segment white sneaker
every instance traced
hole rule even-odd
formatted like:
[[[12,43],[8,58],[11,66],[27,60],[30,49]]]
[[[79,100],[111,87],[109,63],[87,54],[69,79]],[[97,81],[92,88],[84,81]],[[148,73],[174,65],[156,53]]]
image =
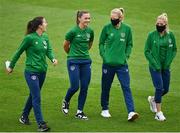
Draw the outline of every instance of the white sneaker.
[[[128,121],[133,121],[139,117],[139,114],[135,112],[130,112],[128,115]]]
[[[150,106],[150,110],[154,113],[158,112],[157,111],[156,104],[154,100],[154,96],[148,96],[148,101]]]
[[[102,110],[101,115],[102,116],[106,118],[107,118],[111,117],[111,113],[110,115],[109,110]]]
[[[162,111],[158,112],[157,112],[155,116],[155,119],[159,121],[165,121],[166,120],[165,116],[164,116]]]

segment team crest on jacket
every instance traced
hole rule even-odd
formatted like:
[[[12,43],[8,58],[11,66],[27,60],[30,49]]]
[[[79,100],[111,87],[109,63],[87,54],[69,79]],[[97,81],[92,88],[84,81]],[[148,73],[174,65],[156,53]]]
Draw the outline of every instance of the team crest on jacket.
[[[87,38],[90,38],[90,34],[88,33],[86,33]]]
[[[45,41],[43,41],[44,48],[47,49],[47,42]]]
[[[88,33],[86,33],[87,41],[91,40],[90,39],[90,34]]]
[[[81,37],[80,33],[79,35],[78,33],[76,37]]]
[[[169,37],[169,41],[168,39],[169,43],[172,43],[172,41]]]
[[[121,37],[125,38],[123,37],[125,37],[125,33],[121,33]]]
[[[112,33],[110,33],[110,36],[114,36],[114,34]]]

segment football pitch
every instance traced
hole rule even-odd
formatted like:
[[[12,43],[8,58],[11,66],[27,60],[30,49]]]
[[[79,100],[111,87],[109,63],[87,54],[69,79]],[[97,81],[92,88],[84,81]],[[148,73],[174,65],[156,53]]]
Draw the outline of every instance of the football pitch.
[[[47,32],[59,64],[55,67],[48,61],[49,66],[46,79],[42,91],[42,110],[44,118],[48,123],[51,128],[51,131],[70,132],[155,132],[176,132],[180,131],[180,103],[180,53],[179,55],[180,47],[180,0],[70,0],[72,1],[64,0],[0,0],[0,132],[13,131],[19,132],[36,131],[37,127],[34,116],[32,111],[29,118],[32,124],[28,126],[23,125],[18,122],[28,94],[28,89],[24,77],[24,69],[25,53],[21,56],[16,65],[12,74],[8,75],[5,71],[5,61],[10,59],[20,44],[24,36],[27,23],[29,20],[37,16],[44,16],[48,22],[48,28]],[[101,108],[100,104],[101,84],[101,75],[102,61],[99,54],[98,45],[99,37],[103,26],[110,22],[110,10],[116,7],[123,7],[125,10],[125,18],[124,22],[128,24],[132,27],[134,44],[131,56],[128,62],[131,79],[131,85],[136,111],[140,114],[140,118],[134,122],[127,122],[127,112],[121,88],[115,76],[110,95],[110,104],[109,106],[112,117],[109,119],[105,119],[100,116]],[[92,61],[92,73],[91,82],[89,87],[87,99],[84,110],[90,120],[86,121],[78,120],[74,118],[77,108],[77,100],[79,92],[71,99],[69,116],[64,116],[60,109],[62,100],[69,86],[69,80],[66,65],[66,54],[63,49],[63,43],[65,35],[75,24],[76,10],[87,9],[91,14],[91,20],[90,27],[95,31],[95,39],[90,53]],[[154,114],[150,112],[149,105],[147,101],[147,97],[154,94],[154,90],[148,68],[148,64],[144,56],[144,45],[148,32],[155,30],[155,25],[156,17],[165,11],[168,14],[170,30],[175,34],[177,46],[177,55],[171,66],[171,78],[170,91],[163,99],[162,109],[167,119],[164,123],[154,120]]]

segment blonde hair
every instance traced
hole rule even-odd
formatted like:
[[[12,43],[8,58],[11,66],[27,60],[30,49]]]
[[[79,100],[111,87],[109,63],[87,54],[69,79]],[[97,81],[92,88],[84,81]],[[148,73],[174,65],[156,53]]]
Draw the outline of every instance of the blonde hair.
[[[157,17],[157,20],[160,19],[164,21],[166,25],[166,32],[170,32],[169,31],[168,18],[167,13],[163,13]]]
[[[121,7],[118,9],[122,12],[123,16],[125,11],[124,8]]]
[[[119,17],[119,18],[123,15],[124,9],[122,8],[113,8],[115,9],[111,10],[111,14],[115,14],[114,13],[118,15]]]
[[[122,13],[121,20],[123,23],[125,11],[124,8],[120,7],[119,9]]]

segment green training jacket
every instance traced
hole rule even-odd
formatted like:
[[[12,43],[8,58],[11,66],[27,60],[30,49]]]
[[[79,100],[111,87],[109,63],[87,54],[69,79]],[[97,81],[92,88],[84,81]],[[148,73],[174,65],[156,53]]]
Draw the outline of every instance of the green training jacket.
[[[150,32],[147,39],[145,44],[144,53],[146,58],[149,62],[150,69],[151,68],[155,70],[165,69],[169,69],[172,62],[176,54],[177,50],[175,38],[172,32],[168,32],[164,34],[166,35],[160,36],[160,35],[156,30],[151,32]],[[164,56],[166,56],[162,64],[161,50],[162,52],[161,47],[162,45],[165,46],[166,49],[164,50],[166,51]]]
[[[11,68],[13,69],[17,61],[23,52],[26,51],[26,63],[25,69],[26,71],[35,72],[46,72],[47,70],[47,65],[48,67],[46,60],[46,55],[52,62],[54,58],[54,55],[52,51],[51,45],[50,45],[48,37],[46,33],[43,33],[42,36],[40,36],[36,33],[38,32],[33,32],[33,33],[26,35],[21,44],[15,53],[11,60],[10,67]]]
[[[83,29],[81,29],[78,25],[74,27],[66,34],[65,39],[65,40],[70,41],[70,50],[67,57],[69,59],[90,59],[89,50],[89,43],[92,42],[93,42],[94,38],[94,33],[92,29],[88,27],[87,27]]]
[[[107,64],[113,66],[118,66],[127,64],[127,60],[130,56],[132,47],[133,45],[131,28],[127,25],[123,23],[122,22],[119,28],[115,28],[112,24],[109,24],[105,25],[101,33],[99,41],[99,48],[100,56],[101,56],[103,60],[103,64]]]

